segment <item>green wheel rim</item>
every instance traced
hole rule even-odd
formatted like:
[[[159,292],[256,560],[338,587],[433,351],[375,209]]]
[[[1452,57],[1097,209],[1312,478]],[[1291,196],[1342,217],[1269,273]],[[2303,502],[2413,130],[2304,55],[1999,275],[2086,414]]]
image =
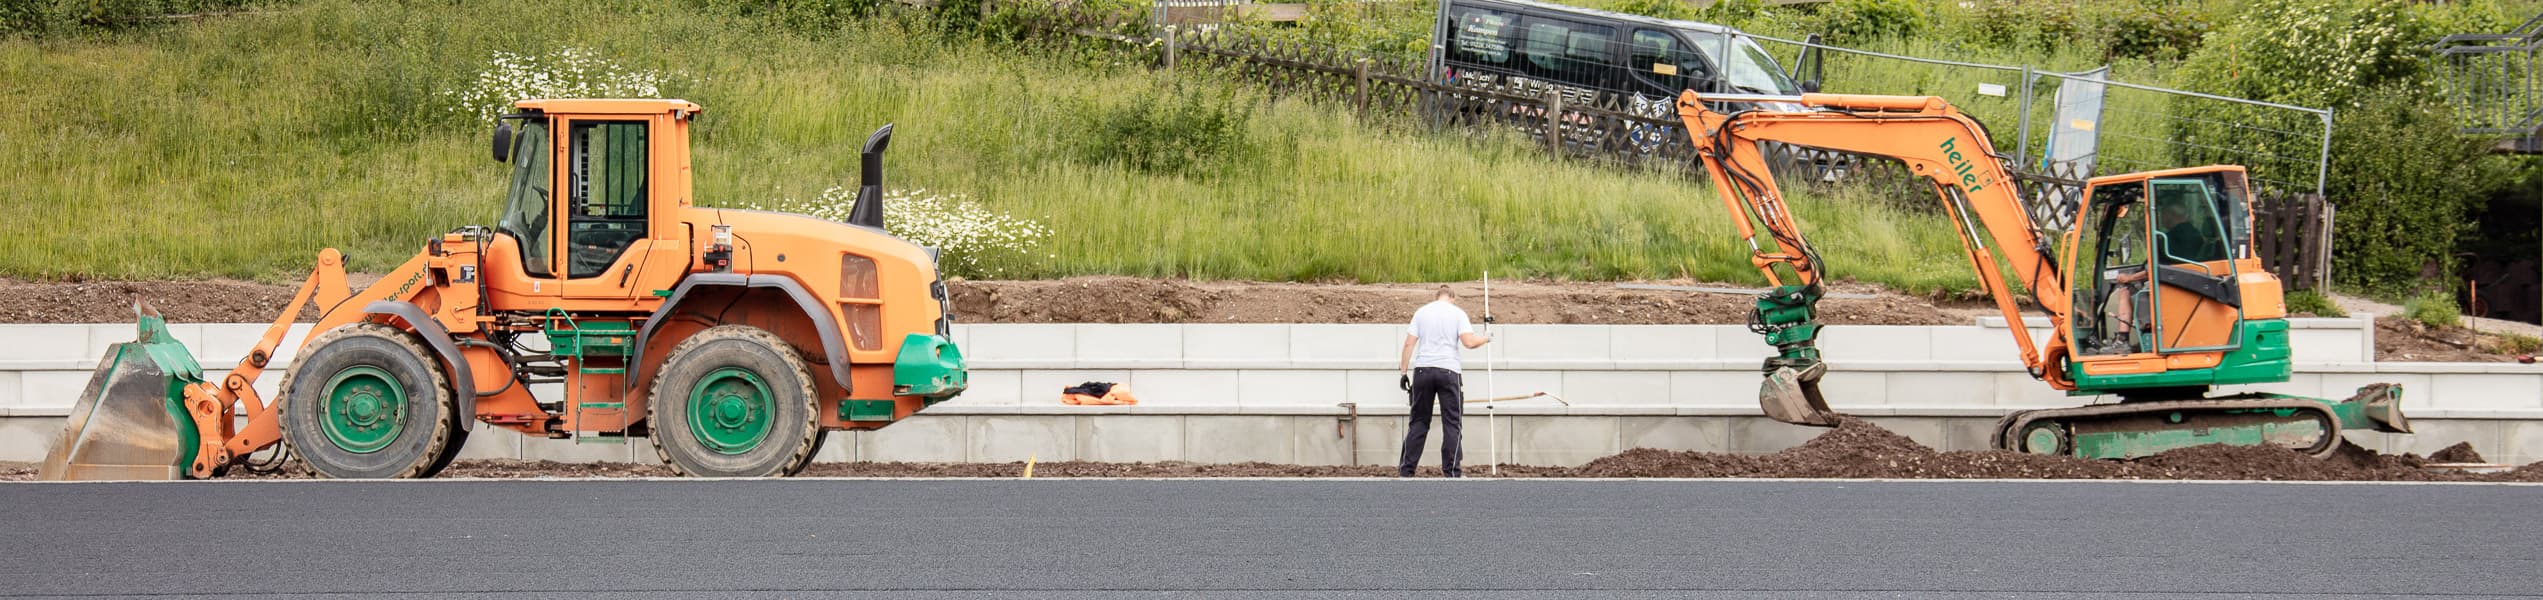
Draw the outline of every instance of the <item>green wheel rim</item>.
[[[688,400],[689,430],[710,451],[728,455],[742,454],[757,448],[768,436],[773,422],[774,396],[765,382],[753,372],[739,367],[725,367],[709,373],[694,385]]]
[[[321,391],[325,413],[322,428],[327,439],[338,448],[358,454],[378,452],[397,439],[402,431],[408,407],[402,384],[385,370],[372,366],[356,366],[342,370],[328,380]]]
[[[2024,448],[2028,453],[2050,455],[2057,454],[2060,449],[2059,433],[2055,430],[2054,426],[2034,426],[2029,428],[2025,435]]]

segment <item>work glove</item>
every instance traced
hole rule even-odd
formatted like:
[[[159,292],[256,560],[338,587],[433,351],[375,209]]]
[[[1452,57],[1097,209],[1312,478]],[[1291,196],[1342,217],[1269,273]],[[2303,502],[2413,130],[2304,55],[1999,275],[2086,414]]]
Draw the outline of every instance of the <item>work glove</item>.
[[[1399,386],[1403,391],[1410,392],[1412,389],[1412,385],[1410,379],[1409,374],[1399,374]]]

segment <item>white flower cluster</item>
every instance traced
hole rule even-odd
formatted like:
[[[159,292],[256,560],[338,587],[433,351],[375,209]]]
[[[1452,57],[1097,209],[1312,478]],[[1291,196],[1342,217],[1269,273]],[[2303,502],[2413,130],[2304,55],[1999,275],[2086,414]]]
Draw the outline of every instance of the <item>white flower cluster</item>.
[[[960,194],[935,193],[922,189],[890,190],[884,194],[885,229],[894,236],[941,251],[940,269],[950,276],[985,277],[1012,275],[1000,267],[1000,258],[1028,258],[1048,235],[1050,230],[1040,222],[993,211]],[[853,186],[838,186],[827,189],[813,201],[786,200],[771,209],[846,223],[852,209],[857,189]]]
[[[507,112],[514,101],[541,98],[637,98],[658,97],[666,77],[660,73],[628,68],[608,60],[591,51],[578,48],[566,48],[543,55],[524,55],[497,50],[488,65],[468,88],[443,91],[444,98],[452,102],[448,110],[490,121]]]

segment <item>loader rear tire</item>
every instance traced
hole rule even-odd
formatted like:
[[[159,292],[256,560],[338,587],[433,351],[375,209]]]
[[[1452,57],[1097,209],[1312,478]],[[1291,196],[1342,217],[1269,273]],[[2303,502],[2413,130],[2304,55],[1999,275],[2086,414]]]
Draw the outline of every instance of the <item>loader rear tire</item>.
[[[294,455],[313,472],[327,478],[415,478],[428,476],[455,454],[457,425],[455,402],[442,366],[413,334],[381,324],[363,323],[330,329],[310,340],[283,383],[281,429]]]
[[[672,350],[653,383],[648,400],[648,422],[658,457],[678,474],[709,477],[766,477],[794,475],[807,465],[823,432],[818,425],[814,379],[802,356],[783,339],[767,331],[743,325],[722,325],[694,334]]]

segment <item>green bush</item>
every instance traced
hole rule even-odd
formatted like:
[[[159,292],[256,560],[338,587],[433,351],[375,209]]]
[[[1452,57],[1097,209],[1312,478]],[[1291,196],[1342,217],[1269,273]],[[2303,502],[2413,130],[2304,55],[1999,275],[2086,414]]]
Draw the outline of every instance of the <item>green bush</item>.
[[[1077,120],[1086,130],[1077,140],[1079,158],[1091,165],[1120,165],[1152,174],[1200,176],[1215,172],[1231,156],[1241,154],[1253,146],[1248,134],[1253,104],[1226,92],[1213,93],[1179,85],[1159,90],[1140,92],[1118,103],[1085,98],[1076,104]]]
[[[2082,31],[2075,4],[2064,2],[2044,2],[2020,0],[1983,0],[1971,6],[1962,21],[1970,36],[1985,45],[1992,47],[2047,51],[2072,44]]]
[[[149,25],[155,22],[169,22],[159,17],[206,14],[241,10],[263,2],[253,0],[0,0],[0,36],[66,33],[88,30],[121,30]]]
[[[2455,133],[2455,121],[2446,108],[2429,102],[2427,42],[2437,36],[2436,26],[2401,0],[2262,0],[2244,7],[2239,15],[2212,33],[2175,74],[2176,84],[2199,91],[2249,99],[2335,109],[2325,196],[2337,209],[2333,272],[2341,283],[2371,292],[2403,294],[2431,263],[2446,273],[2459,235],[2469,230],[2469,210],[2507,178],[2508,164]],[[2176,159],[2194,164],[2218,159],[2213,148],[2235,149],[2247,156],[2297,158],[2250,165],[2255,178],[2310,183],[2314,156],[2323,140],[2309,133],[2322,127],[2316,117],[2289,111],[2182,99],[2172,110],[2197,117],[2173,122]]]
[[[1927,28],[1928,20],[1924,8],[1912,0],[1838,0],[1819,5],[1811,23],[1834,43],[1858,43],[1878,38],[1914,36]]]
[[[2414,296],[2404,303],[2404,317],[2435,327],[2455,327],[2461,325],[2461,312],[2452,294],[2445,292],[2429,292]]]
[[[700,7],[739,17],[761,19],[799,31],[810,32],[834,30],[844,26],[854,20],[876,15],[889,0],[690,0]]]
[[[2488,351],[2499,354],[2531,354],[2543,349],[2543,338],[2511,332],[2498,334],[2490,339],[2485,345]]]
[[[2349,315],[2325,294],[2316,290],[2294,290],[2286,292],[2284,298],[2287,311],[2291,314],[2301,313],[2321,317],[2340,318]]]
[[[2096,4],[2104,10],[2096,17],[2104,58],[2109,59],[2139,59],[2172,60],[2187,56],[2198,47],[2209,26],[2203,17],[2187,7],[2171,3],[2159,4],[2138,1]]]

